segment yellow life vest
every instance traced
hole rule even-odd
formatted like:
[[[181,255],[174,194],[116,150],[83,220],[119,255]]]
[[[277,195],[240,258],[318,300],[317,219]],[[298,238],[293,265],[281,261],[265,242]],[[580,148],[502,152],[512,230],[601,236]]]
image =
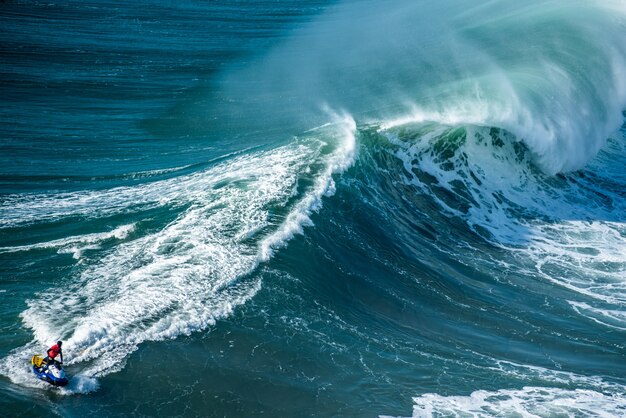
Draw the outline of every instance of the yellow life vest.
[[[36,355],[33,356],[31,360],[32,364],[37,367],[41,367],[44,361],[41,355],[36,354]]]

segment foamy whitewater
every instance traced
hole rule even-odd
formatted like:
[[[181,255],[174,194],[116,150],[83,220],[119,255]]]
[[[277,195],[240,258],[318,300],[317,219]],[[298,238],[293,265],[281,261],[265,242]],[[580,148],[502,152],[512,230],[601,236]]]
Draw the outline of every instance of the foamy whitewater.
[[[566,417],[626,415],[626,133],[626,7],[622,1],[494,1],[476,5],[460,1],[293,1],[241,3],[223,2],[64,4],[8,3],[0,11],[3,52],[0,175],[0,409],[12,416],[269,416]],[[62,338],[69,385],[58,389],[33,377],[29,359]]]
[[[260,261],[268,261],[274,249],[283,245],[305,225],[310,224],[309,215],[319,208],[321,196],[332,195],[334,186],[332,175],[350,166],[354,152],[354,121],[346,120],[314,131],[337,129],[337,149],[329,154],[322,151],[327,144],[312,136],[277,149],[235,158],[206,171],[181,178],[150,183],[142,187],[38,197],[39,205],[22,204],[21,196],[9,196],[5,222],[27,222],[47,216],[45,207],[62,207],[53,215],[56,220],[81,214],[85,216],[103,216],[85,209],[98,201],[112,203],[106,210],[128,210],[131,204],[150,207],[177,204],[185,205],[186,209],[163,229],[133,240],[125,240],[135,227],[127,224],[108,232],[71,237],[42,244],[1,248],[5,252],[58,248],[60,253],[70,249],[76,258],[99,242],[115,238],[123,242],[95,264],[84,269],[81,273],[51,305],[44,303],[52,297],[47,291],[26,302],[29,308],[21,314],[24,325],[32,329],[36,341],[12,352],[2,365],[3,373],[18,383],[46,385],[33,380],[29,370],[22,367],[30,358],[35,347],[65,336],[65,356],[72,359],[67,364],[82,364],[78,376],[99,376],[119,369],[127,355],[143,341],[177,337],[204,329],[253,296],[261,286],[260,280],[244,284],[233,282],[254,270]],[[298,178],[305,173],[313,178],[313,183],[280,221],[269,219],[269,206],[285,207],[295,196]],[[319,165],[319,173],[311,172],[314,164]],[[56,323],[49,318],[64,318],[63,322]]]

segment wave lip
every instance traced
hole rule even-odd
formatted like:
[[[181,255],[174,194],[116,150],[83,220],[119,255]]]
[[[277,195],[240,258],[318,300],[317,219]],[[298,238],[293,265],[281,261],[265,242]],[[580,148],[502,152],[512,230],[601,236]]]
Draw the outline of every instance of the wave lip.
[[[356,150],[356,140],[354,134],[356,127],[356,123],[350,116],[333,113],[332,117],[340,128],[344,139],[340,146],[329,159],[325,170],[316,180],[311,192],[300,201],[287,217],[281,228],[263,240],[260,246],[260,253],[259,257],[261,261],[268,261],[275,249],[285,244],[294,234],[302,232],[302,226],[311,225],[310,214],[320,209],[322,197],[334,195],[335,189],[335,184],[332,176],[349,168],[354,162]]]
[[[342,3],[318,18],[249,69],[224,76],[235,94],[250,95],[249,89],[238,93],[236,79],[254,79],[256,97],[269,97],[267,106],[278,109],[283,93],[303,103],[295,111],[314,109],[323,102],[348,110],[356,119],[376,123],[393,119],[408,122],[428,121],[495,126],[512,132],[529,147],[538,166],[548,174],[574,171],[583,167],[604,146],[607,136],[619,128],[626,100],[626,36],[623,28],[626,21],[626,8],[618,2],[591,1],[573,2],[567,0],[510,2],[500,0],[471,5],[459,0],[391,0],[383,4],[371,1]]]

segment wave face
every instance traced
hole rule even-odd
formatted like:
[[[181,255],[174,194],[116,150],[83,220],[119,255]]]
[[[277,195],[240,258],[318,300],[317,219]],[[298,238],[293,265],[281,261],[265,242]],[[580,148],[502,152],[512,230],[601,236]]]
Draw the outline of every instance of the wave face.
[[[617,133],[585,171],[552,177],[535,168],[532,153],[509,133],[497,128],[426,123],[391,128],[373,128],[365,133],[368,152],[362,151],[360,162],[369,165],[363,170],[378,173],[359,184],[363,191],[370,189],[367,204],[387,226],[385,235],[411,262],[396,262],[394,257],[382,256],[381,264],[393,266],[406,275],[412,262],[419,265],[418,286],[432,287],[437,302],[416,298],[420,310],[434,309],[437,325],[425,332],[419,322],[406,324],[398,315],[399,325],[409,325],[434,345],[454,344],[456,354],[443,356],[460,359],[458,367],[479,368],[464,378],[475,380],[463,396],[441,396],[441,388],[434,385],[434,392],[414,398],[414,416],[492,416],[521,414],[577,416],[590,411],[618,417],[623,407],[619,393],[624,389],[623,380],[607,366],[623,357],[623,345],[616,336],[625,331],[624,232],[625,197],[623,192],[624,132]],[[579,344],[591,344],[606,355],[607,364],[592,372],[583,361],[576,360]],[[488,376],[509,382],[512,375],[523,380],[516,385],[484,388],[478,382]],[[394,305],[406,304],[407,294],[393,292]],[[601,338],[589,334],[588,324],[593,327]],[[574,375],[560,374],[562,370],[573,371]],[[456,322],[449,330],[447,321]],[[373,188],[377,183],[389,186]],[[462,359],[468,354],[472,361]]]
[[[478,6],[459,1],[404,1],[284,2],[227,2],[123,5],[112,2],[93,6],[9,3],[0,12],[6,65],[0,86],[7,105],[0,118],[6,134],[0,141],[0,368],[1,408],[18,414],[61,415],[303,416],[357,416],[383,414],[423,416],[619,416],[624,412],[626,305],[626,127],[626,7],[620,1],[492,1]],[[28,358],[62,338],[71,385],[59,391],[32,378]]]

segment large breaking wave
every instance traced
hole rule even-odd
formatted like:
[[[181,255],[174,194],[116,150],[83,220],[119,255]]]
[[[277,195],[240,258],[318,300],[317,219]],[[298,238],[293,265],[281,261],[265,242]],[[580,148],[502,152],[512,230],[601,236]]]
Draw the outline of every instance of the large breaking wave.
[[[460,0],[420,1],[393,0],[388,2],[366,1],[346,1],[295,34],[291,40],[260,60],[249,69],[225,75],[235,97],[253,94],[263,106],[284,111],[276,100],[287,100],[290,108],[301,116],[306,110],[315,111],[321,102],[346,109],[357,119],[390,125],[426,121],[455,124],[466,123],[506,129],[529,147],[537,164],[549,174],[580,169],[601,149],[607,138],[621,123],[621,112],[626,104],[626,52],[624,37],[626,7],[619,1],[534,1],[526,2],[494,1],[483,4],[469,4]],[[237,89],[238,80],[246,80],[243,91]]]

